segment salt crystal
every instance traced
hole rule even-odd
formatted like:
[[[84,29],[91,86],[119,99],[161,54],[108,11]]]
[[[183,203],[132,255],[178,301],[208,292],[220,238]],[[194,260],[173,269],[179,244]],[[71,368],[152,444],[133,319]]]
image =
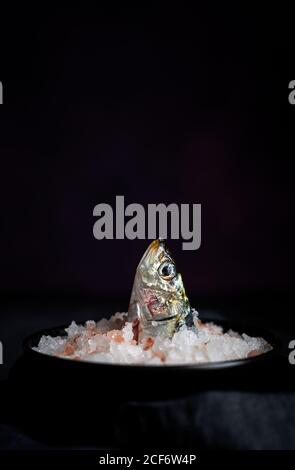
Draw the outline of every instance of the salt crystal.
[[[123,328],[122,330],[123,336],[126,342],[130,342],[133,338],[133,333],[132,324],[131,322],[127,322]]]
[[[108,351],[110,343],[110,341],[107,336],[103,335],[97,334],[88,340],[89,349],[89,353],[95,353],[95,352],[99,353]]]
[[[75,336],[75,335],[79,334],[81,330],[81,326],[78,326],[75,321],[72,321],[72,322],[69,327],[65,329],[69,337]]]
[[[111,327],[110,326],[110,321],[104,318],[97,322],[96,326],[97,330],[98,330],[102,333],[106,333],[106,332],[110,331]]]

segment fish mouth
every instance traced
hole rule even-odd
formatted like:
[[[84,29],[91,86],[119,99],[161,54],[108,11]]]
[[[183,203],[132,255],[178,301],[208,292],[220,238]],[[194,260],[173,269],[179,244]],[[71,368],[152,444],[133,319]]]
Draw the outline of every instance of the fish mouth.
[[[160,240],[158,239],[157,239],[153,241],[148,248],[148,250],[152,251],[153,250],[157,250],[159,248],[160,244]]]
[[[160,247],[163,248],[164,251],[167,252],[165,241],[163,238],[158,238],[160,239],[153,240],[147,249],[145,253],[145,255],[149,254],[153,252],[153,253],[157,252],[157,251]]]
[[[143,261],[146,258],[152,254],[156,253],[160,245],[161,241],[158,239],[154,240],[153,240],[151,244],[148,247],[144,253],[139,264],[140,265]]]

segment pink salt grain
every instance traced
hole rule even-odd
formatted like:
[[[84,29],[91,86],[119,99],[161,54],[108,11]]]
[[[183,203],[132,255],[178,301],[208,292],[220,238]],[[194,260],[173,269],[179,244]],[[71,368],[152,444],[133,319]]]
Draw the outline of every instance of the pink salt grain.
[[[260,350],[254,349],[250,351],[247,355],[248,358],[253,357],[255,357],[261,354],[261,352],[259,351]]]
[[[160,359],[162,361],[160,362],[165,362],[165,354],[161,351],[156,351],[153,353],[153,357],[154,356]]]
[[[143,340],[143,348],[145,351],[151,348],[154,344],[154,339],[152,337],[148,337]]]
[[[64,348],[64,354],[69,356],[74,354],[75,350],[74,345],[70,343],[66,343],[65,347]]]
[[[107,337],[111,339],[113,341],[117,343],[122,343],[124,342],[124,338],[121,331],[119,330],[113,330],[107,333]]]

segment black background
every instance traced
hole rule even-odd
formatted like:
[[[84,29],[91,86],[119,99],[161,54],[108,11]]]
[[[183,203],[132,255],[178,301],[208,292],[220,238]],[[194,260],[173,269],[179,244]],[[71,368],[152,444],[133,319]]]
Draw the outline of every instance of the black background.
[[[94,206],[102,201],[114,205],[115,195],[124,195],[127,203],[202,203],[202,247],[196,252],[182,252],[180,243],[172,243],[189,292],[193,294],[268,288],[287,289],[294,285],[293,214],[293,170],[294,148],[292,132],[295,109],[288,102],[288,84],[293,78],[292,21],[288,12],[283,15],[268,10],[263,13],[244,10],[215,10],[210,11],[183,9],[100,9],[92,10],[70,8],[11,12],[2,18],[1,37],[1,77],[4,87],[4,104],[1,108],[1,291],[32,291],[77,290],[96,294],[117,292],[128,295],[137,263],[147,243],[143,241],[96,241],[92,234]]]
[[[4,345],[4,361],[0,374],[5,377],[20,351],[23,337],[34,330],[76,319],[96,318],[127,309],[136,266],[148,242],[140,240],[95,240],[92,232],[95,219],[92,214],[95,205],[102,202],[114,205],[116,195],[124,195],[127,203],[202,203],[202,244],[198,251],[182,251],[180,241],[170,243],[192,304],[201,310],[211,310],[238,319],[245,318],[255,324],[263,324],[284,337],[284,348],[293,339],[294,237],[294,134],[295,107],[288,103],[288,83],[295,78],[293,13],[290,9],[278,11],[268,6],[262,11],[228,7],[205,9],[198,4],[195,9],[185,8],[34,8],[24,7],[1,11],[0,48],[0,77],[4,91],[4,103],[0,108],[0,198],[1,202],[0,223],[1,236],[0,257],[1,339]]]

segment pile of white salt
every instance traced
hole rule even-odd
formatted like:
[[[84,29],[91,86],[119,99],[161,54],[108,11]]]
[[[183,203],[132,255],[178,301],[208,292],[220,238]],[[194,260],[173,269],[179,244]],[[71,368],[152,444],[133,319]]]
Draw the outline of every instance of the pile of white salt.
[[[231,330],[224,332],[222,328],[212,323],[204,323],[199,319],[197,311],[193,311],[194,325],[190,327],[184,326],[170,339],[158,337],[154,338],[148,337],[138,344],[134,337],[131,322],[127,322],[127,313],[117,313],[108,320],[104,319],[97,322],[88,320],[85,325],[78,325],[73,321],[66,330],[66,335],[54,337],[48,336],[42,336],[37,347],[32,348],[41,353],[70,359],[104,363],[160,365],[175,364],[202,363],[242,359],[259,355],[270,351],[273,347],[262,338],[251,337],[244,333],[240,334]]]

